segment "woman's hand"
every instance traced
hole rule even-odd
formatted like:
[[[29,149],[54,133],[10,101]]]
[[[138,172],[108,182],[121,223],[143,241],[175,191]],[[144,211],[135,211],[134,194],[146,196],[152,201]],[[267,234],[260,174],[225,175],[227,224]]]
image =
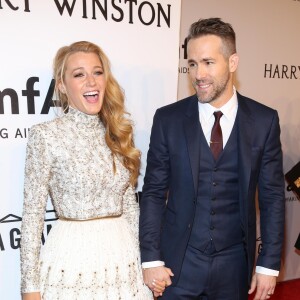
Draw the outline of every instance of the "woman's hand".
[[[170,277],[174,275],[170,269],[164,266],[157,266],[159,267],[155,267],[147,268],[143,269],[143,276],[145,284],[149,287],[152,291],[155,297],[157,297],[162,296],[163,292],[164,292],[166,287],[171,286],[172,282]]]
[[[33,292],[31,293],[23,293],[22,296],[22,300],[41,300],[41,297],[40,292]]]

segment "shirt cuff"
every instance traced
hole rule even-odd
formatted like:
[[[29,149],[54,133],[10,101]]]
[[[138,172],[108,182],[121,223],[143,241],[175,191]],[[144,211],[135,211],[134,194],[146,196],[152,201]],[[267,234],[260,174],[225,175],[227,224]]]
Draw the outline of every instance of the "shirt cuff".
[[[274,276],[278,277],[279,273],[279,271],[263,267],[260,266],[256,266],[256,273],[258,273],[266,275]]]
[[[142,264],[142,268],[146,269],[149,268],[163,266],[166,264],[162,261],[151,261],[149,262],[143,262]]]

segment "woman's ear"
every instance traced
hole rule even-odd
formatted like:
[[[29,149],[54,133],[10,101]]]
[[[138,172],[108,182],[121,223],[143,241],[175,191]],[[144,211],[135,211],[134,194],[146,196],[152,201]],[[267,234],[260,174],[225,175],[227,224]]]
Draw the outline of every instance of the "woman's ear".
[[[61,81],[59,84],[58,82],[58,88],[61,93],[65,94],[66,92],[66,90],[64,85]]]

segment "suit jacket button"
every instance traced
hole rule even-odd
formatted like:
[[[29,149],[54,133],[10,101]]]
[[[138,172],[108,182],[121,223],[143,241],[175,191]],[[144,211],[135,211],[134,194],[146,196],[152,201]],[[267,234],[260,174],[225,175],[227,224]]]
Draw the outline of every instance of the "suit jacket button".
[[[210,226],[210,230],[214,230],[216,228],[214,226]]]
[[[188,224],[188,228],[191,228],[191,224]]]

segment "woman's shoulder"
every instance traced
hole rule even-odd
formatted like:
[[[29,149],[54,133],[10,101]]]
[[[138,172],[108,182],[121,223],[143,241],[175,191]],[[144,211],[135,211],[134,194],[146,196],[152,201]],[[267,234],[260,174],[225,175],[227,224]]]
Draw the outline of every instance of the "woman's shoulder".
[[[63,126],[63,117],[57,117],[53,119],[52,120],[46,121],[32,125],[29,132],[31,136],[36,136],[36,135],[40,136],[44,136],[48,137],[54,135],[56,135],[58,132],[60,127]]]

